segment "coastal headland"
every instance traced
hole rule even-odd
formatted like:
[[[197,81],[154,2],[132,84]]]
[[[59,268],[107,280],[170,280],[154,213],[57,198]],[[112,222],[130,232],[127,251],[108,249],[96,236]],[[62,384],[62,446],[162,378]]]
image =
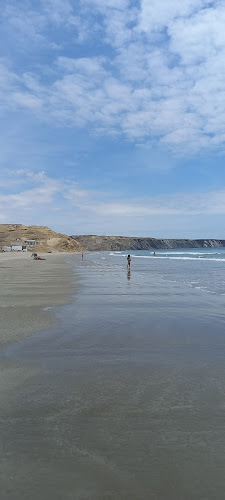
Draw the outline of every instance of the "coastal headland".
[[[225,240],[213,239],[163,239],[135,237],[113,236],[83,235],[72,235],[71,237],[87,251],[112,251],[135,250],[147,250],[166,249],[189,248],[202,248],[225,247]]]

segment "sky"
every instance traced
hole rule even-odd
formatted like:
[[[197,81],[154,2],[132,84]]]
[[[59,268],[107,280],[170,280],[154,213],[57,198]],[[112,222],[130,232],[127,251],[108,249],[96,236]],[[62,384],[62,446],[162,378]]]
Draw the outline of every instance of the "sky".
[[[48,226],[57,231],[68,234],[85,234],[143,236],[166,238],[225,238],[225,4],[223,0],[105,0],[0,0],[0,112],[1,116],[0,147],[0,224],[11,223]]]

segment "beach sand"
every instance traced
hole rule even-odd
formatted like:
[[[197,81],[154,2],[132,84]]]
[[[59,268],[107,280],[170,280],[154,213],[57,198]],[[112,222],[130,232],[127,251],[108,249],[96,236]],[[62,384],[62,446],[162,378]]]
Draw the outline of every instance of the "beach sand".
[[[57,321],[56,317],[49,308],[62,305],[71,301],[71,297],[75,289],[75,279],[72,266],[64,261],[68,260],[66,254],[42,254],[41,256],[47,260],[37,261],[33,260],[30,253],[24,252],[15,252],[11,253],[0,253],[0,278],[1,282],[0,293],[0,315],[1,319],[0,330],[0,347],[25,339],[37,331],[40,331],[55,325]]]
[[[0,292],[0,351],[7,346],[20,342],[30,337],[37,332],[52,328],[59,324],[59,319],[53,311],[54,307],[70,303],[75,292],[75,278],[72,267],[68,262],[68,256],[64,253],[40,254],[46,260],[36,261],[31,257],[31,253],[23,252],[15,252],[11,253],[0,253],[0,279],[1,283]],[[39,371],[35,365],[29,362],[24,362],[7,359],[2,356],[0,360],[0,397],[2,408],[10,402],[10,395],[15,398],[15,392],[19,391],[25,382],[32,379]]]

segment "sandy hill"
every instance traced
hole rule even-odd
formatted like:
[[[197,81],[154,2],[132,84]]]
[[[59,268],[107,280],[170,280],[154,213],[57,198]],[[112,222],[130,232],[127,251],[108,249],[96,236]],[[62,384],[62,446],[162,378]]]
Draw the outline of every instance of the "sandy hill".
[[[0,224],[0,248],[7,245],[18,244],[23,243],[21,244],[27,245],[26,240],[34,240],[38,243],[36,245],[28,248],[30,250],[41,252],[49,252],[53,251],[66,252],[78,252],[82,250],[81,244],[70,237],[66,235],[59,233],[55,232],[47,227],[37,226],[27,226],[20,224]]]

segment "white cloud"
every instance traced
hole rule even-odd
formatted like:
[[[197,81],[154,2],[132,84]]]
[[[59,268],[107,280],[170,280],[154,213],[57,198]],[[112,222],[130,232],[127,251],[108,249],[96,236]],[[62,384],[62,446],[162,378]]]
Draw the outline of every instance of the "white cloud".
[[[0,194],[0,208],[6,213],[14,213],[14,216],[17,217],[19,209],[33,211],[41,207],[45,207],[53,203],[54,197],[56,193],[60,192],[60,183],[53,179],[47,177],[41,172],[37,174],[30,172],[25,171],[24,175],[24,179],[21,178],[23,172],[19,171],[20,172],[15,173],[14,179],[17,174],[17,180],[19,180],[19,184],[22,182],[27,184],[27,177],[30,178],[31,183],[34,181],[38,186],[32,188],[28,187],[16,193]]]
[[[122,134],[132,141],[161,141],[176,152],[185,154],[208,148],[224,149],[225,119],[225,72],[224,68],[225,50],[225,7],[223,1],[197,0],[173,0],[161,0],[141,1],[139,8],[127,0],[83,0],[76,6],[70,1],[42,1],[42,9],[39,13],[30,7],[25,17],[23,11],[19,14],[15,2],[7,3],[3,14],[11,25],[19,24],[18,30],[29,38],[42,37],[46,40],[46,28],[50,22],[65,35],[68,26],[75,31],[72,47],[84,40],[88,43],[88,36],[93,37],[98,49],[93,56],[75,57],[66,55],[52,61],[48,72],[45,66],[19,73],[3,60],[0,70],[0,100],[1,110],[30,110],[38,119],[61,126],[88,127],[93,133],[118,135]],[[48,46],[55,44],[55,40],[48,40]],[[93,29],[91,33],[90,27],[93,20]]]
[[[184,215],[217,214],[225,214],[225,190],[203,193],[200,192],[195,194],[189,193],[184,193],[166,196],[156,196],[140,200],[136,199],[124,201],[111,201],[93,204],[92,209],[102,216],[135,217],[140,217],[166,215]]]
[[[210,60],[211,62],[213,57],[217,58],[221,56],[220,51],[224,51],[225,43],[224,23],[225,21],[225,5],[221,4],[216,9],[208,8],[196,13],[190,18],[182,18],[174,20],[168,27],[168,31],[170,38],[170,50],[174,53],[180,56],[182,64],[188,65],[197,64]]]
[[[41,99],[30,93],[20,92],[14,92],[12,95],[13,100],[15,104],[24,108],[28,108],[32,110],[34,110],[41,107],[42,103]]]
[[[157,0],[141,0],[140,21],[140,28],[144,31],[148,32],[152,30],[161,30],[168,26],[173,20],[182,17],[187,18],[192,15],[197,11],[207,6],[212,3],[211,0],[182,0],[182,2],[179,0],[173,0],[173,3],[169,0],[160,0],[160,2]]]

